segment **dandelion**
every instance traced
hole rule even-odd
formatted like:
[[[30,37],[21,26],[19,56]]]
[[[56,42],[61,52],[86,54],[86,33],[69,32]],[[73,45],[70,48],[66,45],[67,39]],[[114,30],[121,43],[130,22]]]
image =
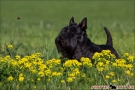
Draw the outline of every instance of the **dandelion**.
[[[20,72],[19,77],[22,77],[23,75],[23,73],[21,73]]]
[[[24,67],[29,68],[31,67],[32,63],[27,62],[29,63],[24,63]]]
[[[75,72],[75,75],[79,75],[80,73],[80,72],[78,68],[75,68],[73,71],[74,74]]]
[[[9,44],[8,47],[10,49],[14,48],[13,47],[12,44]]]
[[[66,61],[63,65],[65,67],[77,66],[77,67],[81,66],[81,63],[76,60],[70,60]]]
[[[103,67],[103,62],[98,62],[98,64],[97,65],[101,67],[102,65]]]
[[[14,57],[18,60],[21,58],[19,57],[21,56],[17,55]]]
[[[42,79],[38,78],[36,79],[39,81]]]
[[[61,83],[65,83],[65,80],[61,80]]]
[[[12,81],[14,78],[11,76],[9,76],[8,79],[8,81]]]
[[[22,75],[20,78],[19,76],[19,81],[21,81],[21,83],[24,79],[24,77]]]
[[[69,77],[68,76],[67,82],[73,82],[73,78]]]
[[[61,72],[57,72],[56,76],[61,76],[63,74]]]
[[[81,59],[82,65],[89,65],[87,66],[92,67],[92,64],[90,59],[88,58],[86,58],[82,57]]]
[[[67,75],[70,77],[75,77],[75,73],[71,73]]]
[[[112,67],[113,66],[117,67],[117,63],[112,63]]]
[[[108,79],[111,77],[108,75],[106,75],[105,78]]]
[[[38,71],[38,75],[40,75],[42,77],[45,75],[44,72],[40,71],[39,73]]]
[[[116,75],[113,73],[115,72],[113,72],[108,73],[112,76]]]
[[[132,64],[128,64],[124,66],[126,67],[126,68],[130,70],[134,67],[133,66]]]
[[[45,75],[48,76],[51,74],[51,70],[47,69],[49,70],[45,70]]]
[[[23,82],[22,81],[24,80],[24,76],[23,73],[20,73],[19,76],[19,81]]]
[[[112,83],[116,83],[116,82],[115,78],[113,81],[112,79]]]
[[[124,53],[124,57],[128,57],[129,55],[129,53]]]
[[[130,76],[134,76],[134,75],[130,70],[126,70],[125,73]]]
[[[32,87],[36,89],[36,86],[34,86]]]
[[[133,74],[131,71],[130,76],[134,76],[134,72]]]
[[[92,58],[93,59],[99,58],[100,57],[100,53],[96,52],[95,52]]]
[[[90,82],[92,80],[89,78],[87,78],[88,82]]]
[[[36,73],[36,70],[34,69],[31,70],[32,73]]]
[[[105,69],[102,67],[97,67],[97,70],[101,72]]]
[[[130,62],[133,62],[135,57],[133,56],[129,56],[128,59]]]
[[[17,66],[17,61],[14,60],[10,60],[10,62],[13,66]]]
[[[109,60],[106,60],[106,61],[107,66],[110,62]]]
[[[57,72],[52,72],[52,76],[57,76]]]
[[[110,54],[112,52],[109,50],[102,50],[102,53],[106,54]]]

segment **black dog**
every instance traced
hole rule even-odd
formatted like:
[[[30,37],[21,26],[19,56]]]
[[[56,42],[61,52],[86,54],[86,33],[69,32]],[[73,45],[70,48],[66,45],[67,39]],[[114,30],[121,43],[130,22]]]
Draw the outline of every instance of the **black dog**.
[[[87,26],[87,18],[85,18],[78,24],[77,25],[74,21],[74,18],[73,17],[70,19],[69,26],[64,27],[59,34],[55,40],[55,43],[57,47],[58,52],[62,54],[65,58],[71,59],[75,59],[80,60],[81,57],[87,57],[91,59],[94,53],[97,52],[101,52],[103,50],[107,50],[107,49],[111,51],[111,53],[115,55],[117,59],[118,57],[119,59],[119,56],[113,47],[112,41],[112,37],[110,33],[106,27],[104,29],[107,35],[107,40],[106,45],[97,45],[92,42],[87,36],[86,32]]]

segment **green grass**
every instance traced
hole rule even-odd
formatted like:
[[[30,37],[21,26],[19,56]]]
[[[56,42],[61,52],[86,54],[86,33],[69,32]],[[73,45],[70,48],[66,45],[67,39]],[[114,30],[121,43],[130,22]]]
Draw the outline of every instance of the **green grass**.
[[[112,35],[113,39],[114,46],[119,53],[130,52],[128,53],[134,54],[135,44],[133,43],[134,41],[134,6],[132,1],[1,1],[1,27],[0,32],[1,44],[0,42],[1,49],[3,49],[5,45],[6,43],[6,45],[12,42],[15,45],[21,42],[22,42],[25,48],[30,49],[31,47],[30,53],[31,51],[35,52],[34,48],[43,50],[43,47],[46,46],[53,47],[50,49],[53,49],[55,53],[54,52],[54,56],[58,56],[56,52],[56,48],[54,42],[55,39],[59,32],[64,26],[68,25],[70,19],[73,15],[75,17],[75,21],[78,23],[85,17],[89,18],[88,19],[88,28],[87,30],[89,38],[95,43],[100,44],[105,44],[106,42],[106,35],[103,29],[105,25],[110,31]],[[27,53],[27,51],[21,50],[21,53]],[[18,16],[20,16],[21,20],[17,20]]]
[[[79,23],[86,16],[88,20],[87,25],[88,27],[87,32],[88,36],[91,40],[92,41],[97,44],[105,44],[106,42],[106,35],[103,28],[104,27],[106,26],[112,34],[114,47],[120,55],[123,55],[123,53],[127,52],[131,54],[131,55],[135,55],[135,46],[134,33],[135,29],[134,24],[134,1],[0,1],[1,5],[0,6],[0,22],[1,20],[0,29],[0,53],[4,55],[7,55],[7,53],[2,53],[5,49],[7,44],[13,44],[13,46],[16,46],[21,43],[16,53],[14,54],[17,54],[21,56],[31,55],[33,53],[37,52],[41,52],[43,56],[41,57],[45,60],[62,57],[61,56],[57,51],[56,48],[54,41],[56,37],[60,31],[63,27],[68,25],[71,17],[74,16],[75,20],[75,22]],[[20,20],[17,19],[18,16],[20,16]]]

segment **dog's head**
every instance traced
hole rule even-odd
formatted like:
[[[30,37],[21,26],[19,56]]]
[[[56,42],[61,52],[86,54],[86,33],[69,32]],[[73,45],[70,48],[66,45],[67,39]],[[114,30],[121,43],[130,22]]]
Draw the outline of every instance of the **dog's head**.
[[[74,18],[72,17],[70,20],[69,25],[63,28],[60,32],[58,36],[56,37],[55,42],[55,43],[57,47],[58,52],[62,54],[63,56],[67,58],[71,58],[78,44],[82,43],[85,37],[87,37],[86,31],[87,27],[87,18],[85,18],[78,24],[74,22]]]

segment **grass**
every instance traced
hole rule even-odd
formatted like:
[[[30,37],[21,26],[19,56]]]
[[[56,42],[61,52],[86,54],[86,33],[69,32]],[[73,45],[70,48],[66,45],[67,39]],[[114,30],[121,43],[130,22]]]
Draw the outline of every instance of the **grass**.
[[[10,54],[6,52],[6,46],[10,44],[14,46],[18,47],[16,51],[10,53],[14,53],[14,57],[16,55],[21,55],[19,56],[24,57],[32,54],[38,52],[42,53],[42,59],[47,60],[54,58],[60,58],[61,56],[57,51],[55,46],[54,41],[56,37],[62,28],[68,24],[71,17],[74,16],[76,22],[78,23],[85,17],[87,17],[88,21],[87,25],[88,27],[87,32],[89,37],[94,43],[99,44],[105,44],[106,42],[106,35],[103,29],[104,25],[105,26],[110,30],[111,34],[112,34],[114,47],[118,52],[121,56],[126,52],[132,54],[130,55],[135,55],[134,30],[135,30],[134,23],[134,1],[0,1],[1,3],[1,9],[0,14],[1,18],[0,31],[0,53],[3,57]],[[18,21],[17,17],[19,16],[21,17]],[[100,84],[104,83],[101,79]],[[94,85],[97,82],[93,82]]]

